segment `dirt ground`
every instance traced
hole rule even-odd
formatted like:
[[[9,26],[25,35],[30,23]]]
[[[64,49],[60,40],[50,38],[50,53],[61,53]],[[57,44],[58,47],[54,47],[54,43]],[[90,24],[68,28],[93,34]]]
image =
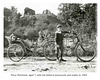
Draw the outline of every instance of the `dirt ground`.
[[[60,63],[56,61],[50,61],[48,60],[44,57],[29,57],[20,61],[21,62],[14,62],[10,60],[10,59],[6,57],[5,59],[4,57],[4,66],[3,64],[4,68],[4,71],[10,71],[8,72],[13,71],[28,71],[29,73],[29,71],[33,72],[31,71],[38,72],[96,72],[96,59],[94,59],[94,60],[90,62],[86,62],[76,61],[76,57],[65,57],[63,58],[67,60],[66,62],[62,62]]]

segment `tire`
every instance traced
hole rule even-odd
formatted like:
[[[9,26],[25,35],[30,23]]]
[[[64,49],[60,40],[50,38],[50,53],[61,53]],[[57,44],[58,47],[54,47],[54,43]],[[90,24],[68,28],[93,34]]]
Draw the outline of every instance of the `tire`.
[[[96,49],[93,44],[87,42],[85,43],[80,43],[76,46],[75,51],[76,55],[81,61],[85,62],[89,62],[93,60],[96,56]]]
[[[18,62],[23,59],[24,55],[25,52],[23,47],[19,44],[12,44],[9,48],[8,46],[8,50],[7,53],[9,58],[14,62]]]
[[[51,61],[55,61],[56,59],[56,55],[55,51],[56,53],[55,47],[55,43],[56,42],[53,41],[45,43],[44,47],[43,48],[44,55],[46,58],[47,59]]]

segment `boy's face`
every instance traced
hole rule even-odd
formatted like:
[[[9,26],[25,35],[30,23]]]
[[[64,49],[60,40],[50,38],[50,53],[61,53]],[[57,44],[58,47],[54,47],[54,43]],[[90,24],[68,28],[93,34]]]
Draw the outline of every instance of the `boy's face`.
[[[57,30],[60,31],[63,29],[60,27],[58,27]]]

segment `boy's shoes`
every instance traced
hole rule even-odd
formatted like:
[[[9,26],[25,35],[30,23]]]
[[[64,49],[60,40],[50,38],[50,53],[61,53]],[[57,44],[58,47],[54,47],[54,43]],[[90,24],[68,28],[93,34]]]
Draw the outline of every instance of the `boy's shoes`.
[[[64,62],[67,60],[61,59],[57,59],[57,62],[65,61]]]
[[[61,59],[59,60],[61,61],[65,61],[67,60]]]

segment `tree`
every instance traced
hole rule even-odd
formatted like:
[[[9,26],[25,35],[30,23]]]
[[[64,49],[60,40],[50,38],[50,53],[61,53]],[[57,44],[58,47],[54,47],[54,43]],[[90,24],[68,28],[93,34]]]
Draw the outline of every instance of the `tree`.
[[[19,13],[17,13],[17,7],[16,9],[13,5],[11,8],[12,9],[4,8],[4,30],[5,32],[10,34],[11,33],[19,26],[20,26],[20,22],[21,14]]]
[[[9,27],[9,26],[11,23],[11,14],[12,14],[11,10],[5,7],[4,8],[4,26],[5,32],[8,31]]]
[[[65,3],[61,3],[58,8],[59,12],[60,11],[58,15],[58,19],[61,20],[62,23],[67,26],[66,28],[70,27],[68,28],[72,29],[75,29],[78,33],[83,34],[87,34],[91,35],[92,32],[95,32],[96,34],[96,29],[97,25],[96,27],[97,20],[96,22],[96,17],[97,11],[96,13],[97,6],[96,8],[97,5],[95,3],[91,4],[93,3],[87,4],[75,4]]]
[[[34,40],[35,41],[38,36],[38,31],[36,30],[33,29],[35,28],[28,28],[27,30],[26,28],[24,35],[26,35],[27,36],[29,40]]]
[[[74,25],[73,24],[74,19],[75,20],[80,23],[82,21],[79,21],[83,19],[81,19],[81,15],[84,13],[81,14],[82,10],[81,12],[80,5],[82,4],[71,4],[67,3],[69,4],[65,3],[63,3],[59,5],[58,10],[61,12],[58,14],[58,18],[62,21],[63,21],[64,24],[65,22],[66,26],[68,24],[70,26]]]
[[[24,15],[35,15],[35,11],[27,7],[24,9]]]
[[[15,34],[17,37],[22,38],[23,38],[25,31],[27,28],[25,27],[19,27],[12,33]]]
[[[43,14],[51,14],[50,10],[47,9],[43,11]]]
[[[28,27],[27,26],[31,27],[35,27],[35,22],[36,24],[37,18],[33,15],[24,15],[24,16],[20,18],[20,25],[23,27],[24,26]]]
[[[89,27],[89,31],[88,32],[92,33],[93,32],[97,32],[97,4],[85,4],[85,9],[87,17],[86,15],[85,18],[86,19],[88,24],[87,24]]]
[[[17,15],[17,7],[16,9],[13,5],[11,8],[12,15],[11,13],[11,22],[14,27],[16,25]]]

